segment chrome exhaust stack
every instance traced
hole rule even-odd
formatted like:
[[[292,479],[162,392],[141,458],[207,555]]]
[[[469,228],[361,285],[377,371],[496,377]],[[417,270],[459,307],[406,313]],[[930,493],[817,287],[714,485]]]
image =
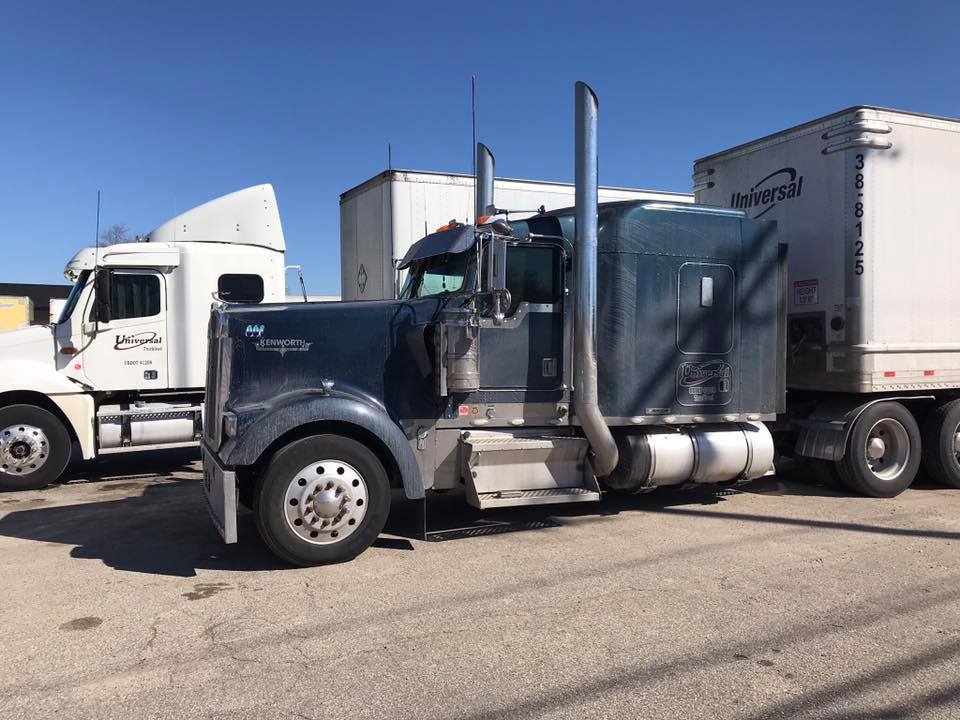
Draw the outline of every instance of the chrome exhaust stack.
[[[596,311],[598,231],[598,99],[592,89],[583,82],[576,82],[575,132],[576,141],[575,160],[575,216],[576,222],[575,269],[574,350],[574,407],[576,415],[594,454],[592,461],[594,473],[601,478],[609,475],[619,463],[619,452],[615,441],[601,414],[598,399],[598,375],[596,355]]]
[[[478,142],[476,146],[475,208],[474,223],[483,216],[490,214],[487,209],[494,205],[494,186],[495,158],[488,148],[482,143]]]

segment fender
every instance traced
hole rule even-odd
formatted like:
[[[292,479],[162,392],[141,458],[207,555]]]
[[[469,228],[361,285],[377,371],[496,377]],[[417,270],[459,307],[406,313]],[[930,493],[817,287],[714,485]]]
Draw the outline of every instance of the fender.
[[[857,420],[867,408],[880,402],[891,401],[900,402],[935,399],[932,395],[874,397],[866,400],[861,396],[846,396],[842,395],[819,402],[808,418],[792,421],[800,429],[794,451],[801,456],[839,462],[845,455],[847,443]]]
[[[421,499],[425,497],[424,486],[416,458],[404,433],[375,400],[363,396],[338,391],[328,394],[318,392],[298,393],[291,398],[281,398],[264,412],[253,417],[254,411],[245,411],[239,408],[235,411],[238,417],[238,436],[225,444],[220,454],[226,464],[232,466],[250,465],[256,462],[267,448],[279,437],[306,424],[324,421],[345,423],[362,428],[379,438],[391,453],[399,468],[405,494],[408,499]]]

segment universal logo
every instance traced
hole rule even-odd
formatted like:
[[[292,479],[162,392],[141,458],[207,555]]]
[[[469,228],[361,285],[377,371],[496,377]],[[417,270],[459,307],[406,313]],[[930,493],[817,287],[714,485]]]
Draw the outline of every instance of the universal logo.
[[[289,352],[305,352],[309,351],[313,343],[300,338],[261,338],[254,344],[255,350],[263,352],[277,352],[282,356]]]
[[[263,336],[265,329],[265,325],[250,324],[245,327],[245,336],[248,338],[260,338]]]
[[[732,367],[727,363],[721,360],[711,360],[713,361],[683,363],[679,369],[679,385],[684,388],[697,387],[718,380],[720,393],[730,391],[732,376]]]
[[[759,218],[774,208],[779,202],[799,197],[802,192],[804,178],[794,167],[785,167],[771,173],[756,183],[745,193],[736,192],[732,194],[730,204],[732,208],[747,210],[758,208],[763,208],[754,218]]]
[[[162,338],[155,332],[143,332],[128,335],[122,334],[116,334],[114,349],[122,351],[145,346],[154,346],[162,344]],[[150,348],[154,350],[160,348]]]

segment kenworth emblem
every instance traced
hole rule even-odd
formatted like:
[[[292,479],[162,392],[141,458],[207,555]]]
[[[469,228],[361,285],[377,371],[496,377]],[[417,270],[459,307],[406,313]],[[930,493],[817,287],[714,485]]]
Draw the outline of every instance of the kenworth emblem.
[[[254,344],[254,348],[258,351],[265,352],[277,352],[282,356],[289,352],[305,352],[309,351],[313,343],[300,338],[261,338]]]
[[[265,329],[265,325],[261,324],[247,324],[245,331],[245,336],[248,338],[260,338],[263,336]]]
[[[792,167],[785,167],[771,173],[756,183],[745,193],[736,192],[731,196],[730,207],[743,210],[760,209],[762,211],[752,217],[758,218],[774,208],[779,202],[795,198],[801,196],[804,178]]]

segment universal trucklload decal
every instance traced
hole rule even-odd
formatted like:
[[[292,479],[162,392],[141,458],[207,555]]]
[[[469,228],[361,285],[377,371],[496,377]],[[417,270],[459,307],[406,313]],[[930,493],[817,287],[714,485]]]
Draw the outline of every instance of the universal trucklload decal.
[[[162,345],[162,337],[155,332],[148,331],[132,334],[116,334],[115,339],[114,350],[129,350],[134,348],[147,346],[145,349],[157,350],[162,349],[156,346]]]
[[[756,183],[746,193],[734,192],[731,197],[730,207],[737,209],[749,210],[755,208],[764,208],[761,212],[752,217],[758,218],[776,206],[778,202],[795,198],[801,196],[804,178],[792,167],[785,167],[771,173]]]

